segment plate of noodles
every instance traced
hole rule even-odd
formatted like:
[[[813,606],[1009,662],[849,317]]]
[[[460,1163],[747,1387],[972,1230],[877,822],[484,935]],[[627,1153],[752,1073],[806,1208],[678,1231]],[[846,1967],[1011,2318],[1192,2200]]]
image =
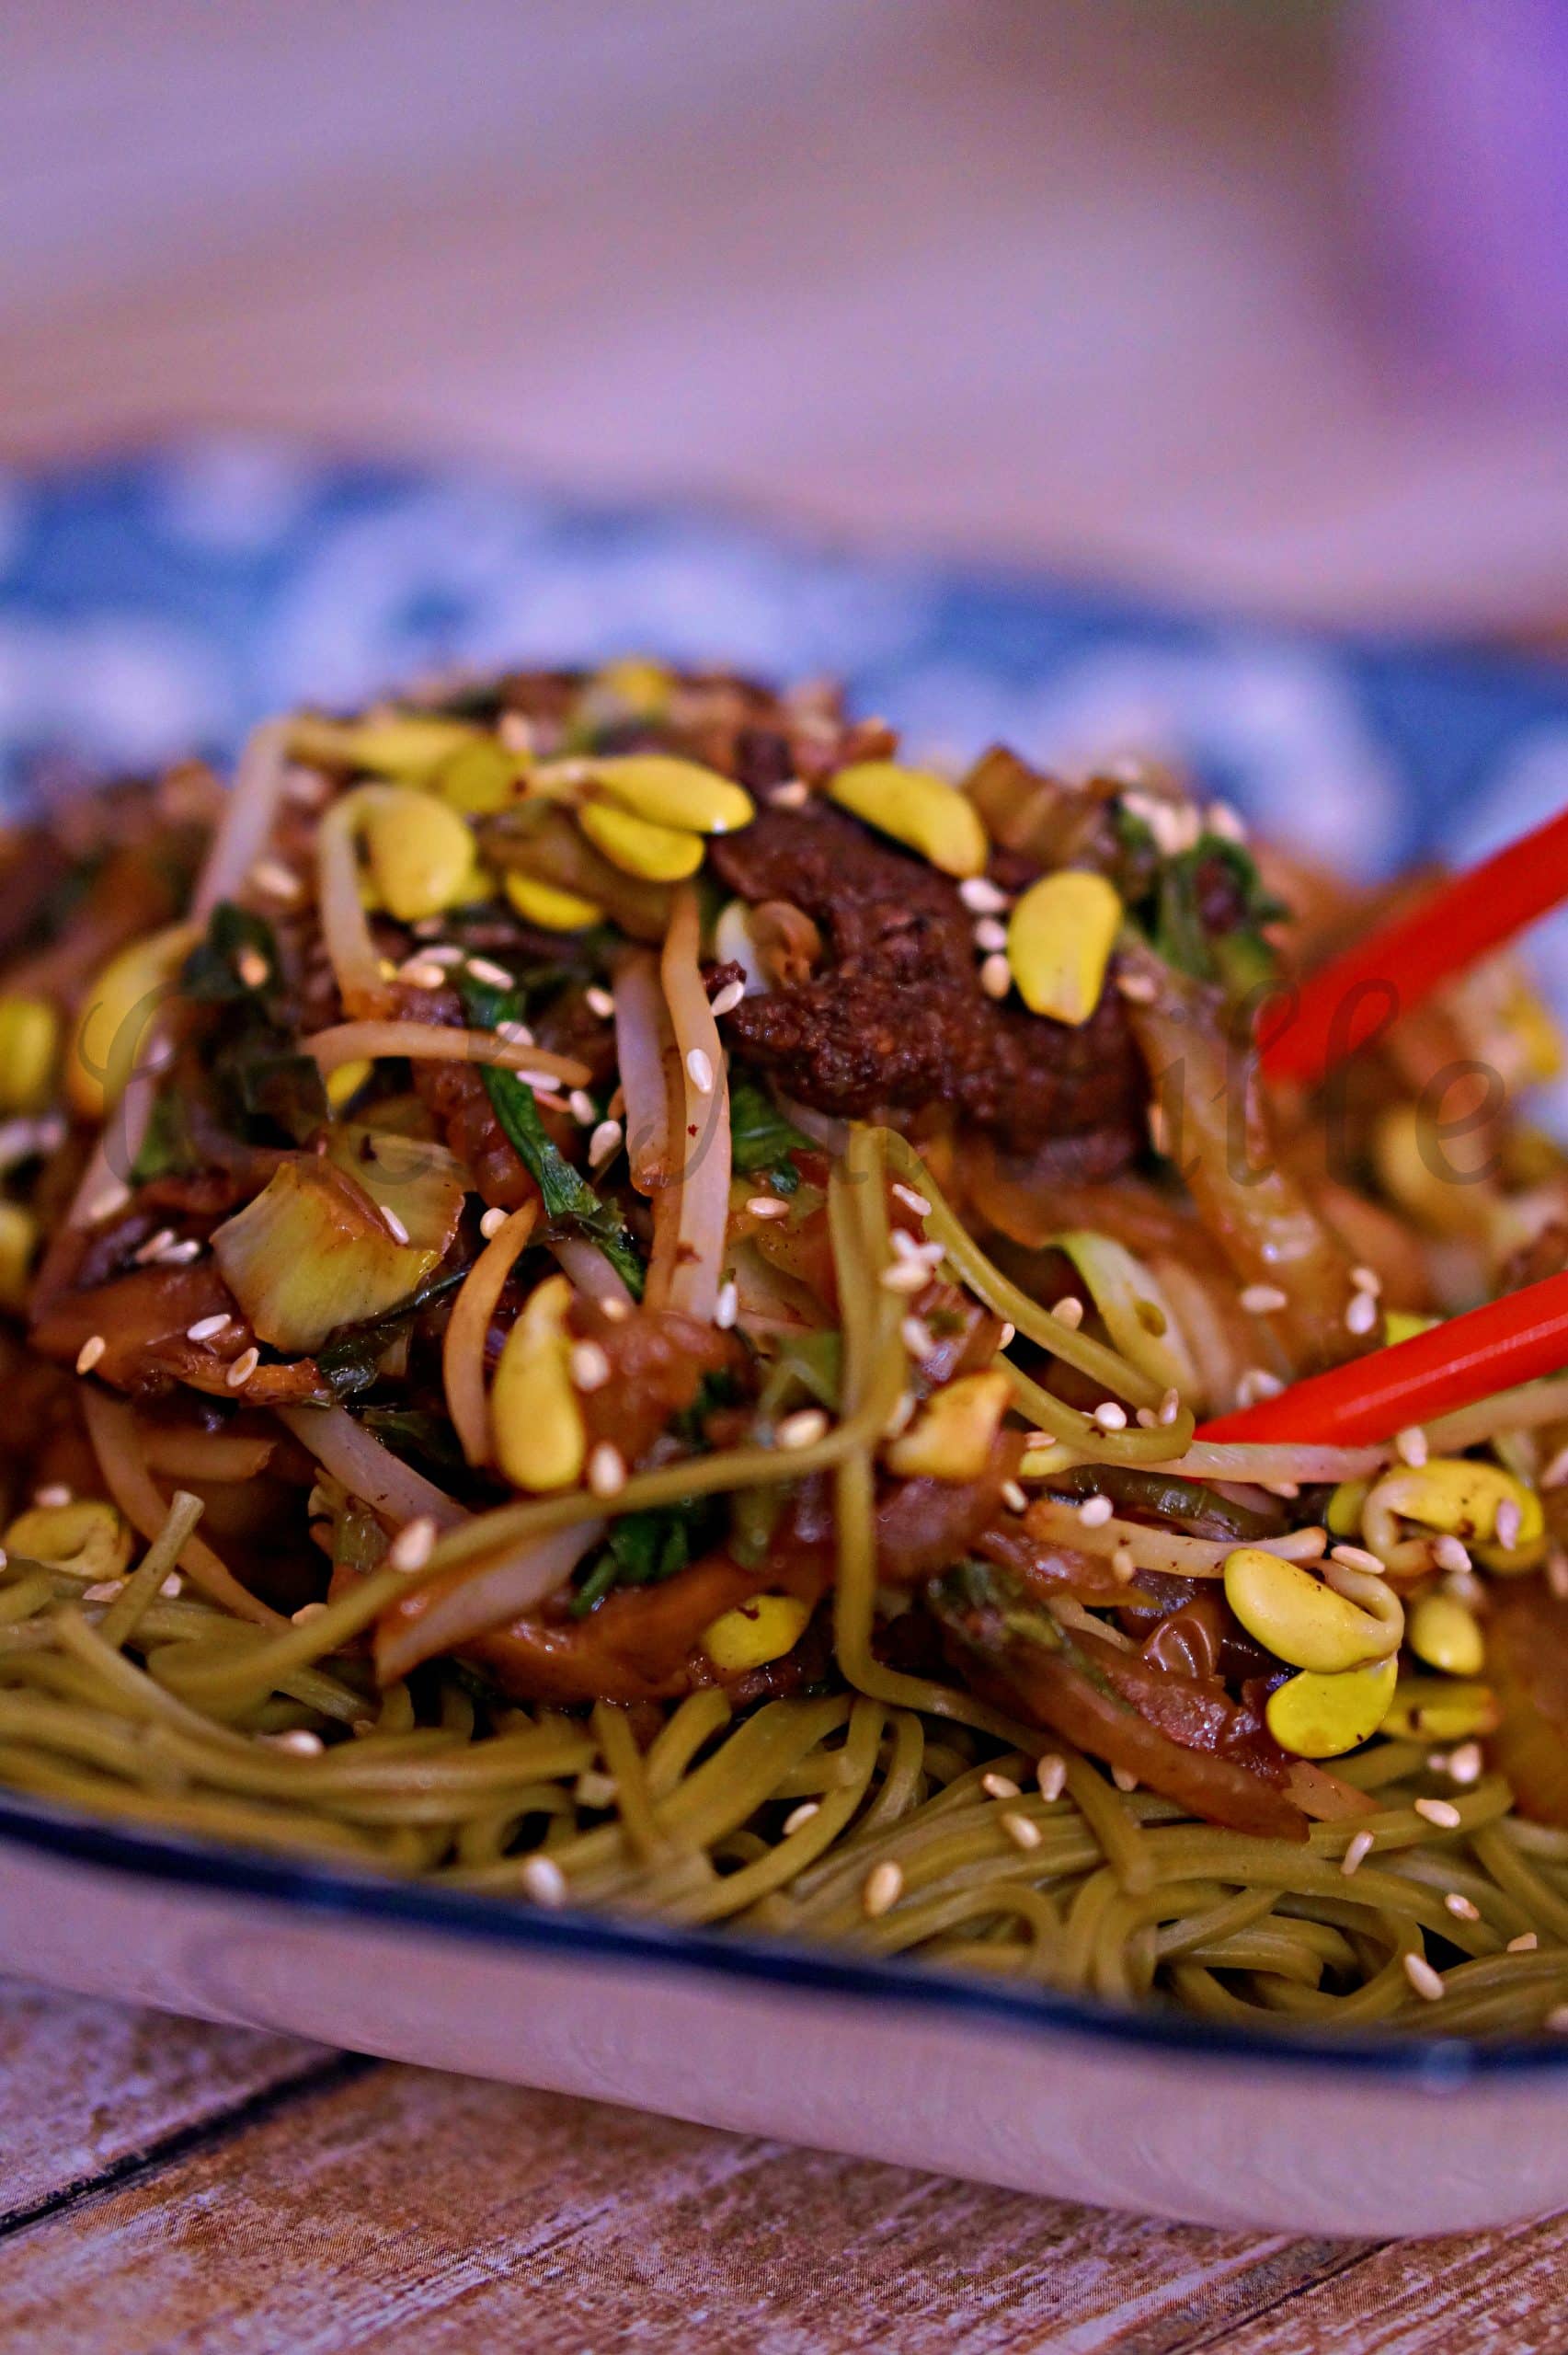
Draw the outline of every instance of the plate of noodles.
[[[1350,2233],[1441,2228],[1506,2219],[1568,2199],[1568,1348],[1478,1386],[1464,1337],[1516,1329],[1568,1264],[1568,1159],[1519,1100],[1557,1065],[1555,1025],[1505,952],[1465,963],[1322,1076],[1258,1059],[1265,1008],[1408,904],[1284,856],[1173,771],[1118,767],[1066,783],[998,744],[950,770],[921,766],[831,691],[622,661],[265,722],[226,790],[199,764],[64,802],[11,830],[0,852],[4,1559],[0,1579],[0,1963],[45,1980],[1046,2191],[1210,2220]],[[1392,1365],[1414,1367],[1395,1429],[1368,1405]]]

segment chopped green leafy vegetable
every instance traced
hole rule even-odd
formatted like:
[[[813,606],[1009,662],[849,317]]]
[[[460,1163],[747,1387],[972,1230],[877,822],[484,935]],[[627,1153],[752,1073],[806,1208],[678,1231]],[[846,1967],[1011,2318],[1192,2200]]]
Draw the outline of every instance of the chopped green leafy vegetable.
[[[482,1075],[499,1124],[538,1185],[548,1218],[580,1231],[598,1246],[637,1299],[642,1296],[644,1268],[624,1218],[565,1158],[544,1126],[531,1089],[515,1073],[486,1065]],[[521,1019],[521,1001],[516,995],[470,982],[462,987],[466,1012],[473,1027],[493,1031],[504,1021]]]
[[[591,1561],[574,1595],[570,1609],[572,1617],[585,1617],[613,1588],[661,1582],[686,1568],[701,1545],[715,1515],[715,1500],[704,1497],[678,1499],[670,1506],[624,1515],[612,1523],[604,1546]]]
[[[202,1158],[190,1135],[187,1100],[177,1088],[166,1087],[155,1097],[148,1124],[131,1172],[131,1184],[139,1187],[165,1175],[191,1175],[202,1166]]]
[[[378,1376],[380,1360],[407,1325],[430,1305],[461,1284],[467,1270],[456,1269],[438,1274],[386,1315],[366,1323],[338,1328],[314,1354],[315,1364],[333,1397],[340,1399],[372,1386]]]
[[[772,1189],[782,1195],[793,1194],[799,1186],[799,1175],[788,1156],[794,1148],[810,1148],[810,1141],[782,1114],[766,1088],[747,1074],[731,1072],[729,1088],[732,1166],[737,1172],[748,1175],[766,1173]]]

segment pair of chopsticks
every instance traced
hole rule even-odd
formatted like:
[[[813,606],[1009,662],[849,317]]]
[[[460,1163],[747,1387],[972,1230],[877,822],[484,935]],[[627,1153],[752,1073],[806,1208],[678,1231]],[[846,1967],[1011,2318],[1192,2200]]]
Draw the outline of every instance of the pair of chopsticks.
[[[1260,1053],[1266,1077],[1310,1086],[1447,982],[1568,898],[1568,815],[1567,810],[1431,892],[1415,907],[1333,959],[1303,982],[1289,1017],[1274,1029]],[[1504,1389],[1568,1367],[1568,1274],[1558,1274],[1450,1319],[1423,1333],[1297,1384],[1248,1408],[1213,1419],[1197,1431],[1202,1440],[1372,1444]]]

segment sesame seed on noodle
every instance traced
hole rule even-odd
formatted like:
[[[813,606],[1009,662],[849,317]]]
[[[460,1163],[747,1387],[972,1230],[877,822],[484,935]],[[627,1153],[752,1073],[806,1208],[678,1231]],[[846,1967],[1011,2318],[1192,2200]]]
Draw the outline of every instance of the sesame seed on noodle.
[[[1003,1831],[1018,1848],[1025,1852],[1035,1850],[1041,1844],[1042,1833],[1039,1826],[1029,1817],[1020,1812],[1010,1812],[1001,1815],[1001,1821]]]
[[[1444,1983],[1440,1975],[1424,1957],[1413,1952],[1407,1952],[1402,1959],[1404,1972],[1413,1991],[1426,2002],[1441,2001],[1445,1992]]]
[[[1457,1891],[1447,1891],[1444,1896],[1444,1904],[1448,1911],[1459,1919],[1472,1922],[1480,1919],[1479,1908],[1467,1897]]]
[[[980,1787],[989,1797],[999,1800],[1018,1798],[1022,1794],[1020,1786],[1013,1777],[992,1770],[982,1775]]]
[[[1535,1952],[1539,1947],[1539,1935],[1534,1931],[1527,1931],[1508,1940],[1506,1944],[1506,1951],[1516,1953]]]
[[[1460,1827],[1462,1821],[1460,1810],[1450,1801],[1436,1798],[1421,1798],[1413,1802],[1414,1811],[1436,1828],[1453,1830]]]
[[[521,1867],[520,1878],[522,1890],[535,1904],[547,1909],[555,1909],[566,1904],[568,1892],[566,1878],[560,1867],[552,1858],[541,1854],[529,1857]]]
[[[100,1333],[95,1333],[84,1341],[75,1360],[75,1371],[80,1375],[86,1375],[99,1362],[107,1352],[108,1343],[106,1337]]]
[[[1363,1829],[1351,1836],[1342,1858],[1340,1868],[1343,1875],[1352,1878],[1374,1847],[1374,1834]]]
[[[1106,1432],[1125,1430],[1127,1423],[1127,1410],[1117,1402],[1108,1400],[1098,1403],[1093,1410],[1093,1419],[1099,1429]]]
[[[405,1572],[414,1572],[423,1568],[432,1553],[438,1534],[435,1521],[429,1515],[418,1515],[406,1523],[389,1547],[387,1557],[389,1568]]]
[[[887,1912],[898,1901],[903,1890],[904,1878],[901,1867],[895,1860],[886,1859],[873,1867],[863,1883],[861,1894],[862,1910],[868,1918],[876,1919]]]
[[[1082,1526],[1092,1528],[1104,1526],[1114,1518],[1114,1505],[1111,1498],[1101,1493],[1088,1498],[1078,1507],[1077,1517]]]
[[[1036,1778],[1042,1797],[1048,1803],[1054,1803],[1061,1798],[1066,1784],[1067,1769],[1065,1761],[1059,1753],[1047,1752],[1038,1759],[1036,1768]]]
[[[493,1239],[506,1223],[509,1213],[503,1206],[496,1205],[486,1210],[479,1221],[479,1230],[482,1237],[487,1240]]]
[[[820,1407],[807,1407],[788,1415],[776,1426],[774,1435],[777,1446],[788,1451],[795,1451],[813,1445],[826,1435],[829,1428],[829,1417]]]
[[[1461,1786],[1471,1785],[1479,1780],[1484,1765],[1483,1755],[1478,1742],[1471,1740],[1458,1746],[1448,1756],[1446,1771],[1451,1779]]]
[[[930,1200],[903,1183],[895,1181],[890,1189],[896,1198],[922,1218],[929,1215],[933,1207]]]
[[[1082,1324],[1084,1313],[1083,1304],[1077,1297],[1070,1295],[1060,1299],[1050,1308],[1049,1313],[1057,1321],[1070,1329],[1078,1329]]]

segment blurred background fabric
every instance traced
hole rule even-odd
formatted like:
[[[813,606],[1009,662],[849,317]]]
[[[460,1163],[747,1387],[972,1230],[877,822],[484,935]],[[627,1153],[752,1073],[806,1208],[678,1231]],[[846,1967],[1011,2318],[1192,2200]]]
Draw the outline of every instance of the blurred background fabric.
[[[1534,634],[1568,620],[1568,12],[1556,0],[8,0],[0,17],[0,456],[25,463],[192,424],[302,431],[348,452],[499,461],[530,479],[622,498],[720,500],[863,537],[1030,564],[1171,599],[1361,625]]]

